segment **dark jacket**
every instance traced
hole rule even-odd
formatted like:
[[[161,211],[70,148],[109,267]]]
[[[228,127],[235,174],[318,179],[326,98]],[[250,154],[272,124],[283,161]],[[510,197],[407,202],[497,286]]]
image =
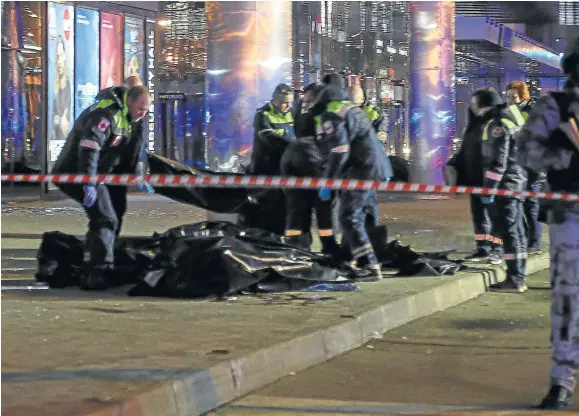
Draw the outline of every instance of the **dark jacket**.
[[[84,110],[76,121],[56,162],[53,167],[52,172],[57,173],[76,173],[89,174],[124,173],[131,174],[135,172],[136,166],[141,148],[141,143],[133,139],[131,122],[125,100],[126,96],[120,94],[124,92],[120,89],[109,99],[103,99]]]
[[[328,86],[322,92],[310,110],[315,117],[316,129],[316,137],[322,156],[327,162],[324,176],[331,178],[344,178],[382,181],[386,178],[391,178],[393,174],[390,162],[382,144],[376,136],[376,132],[367,116],[362,109],[346,99],[346,93],[337,87]]]
[[[457,153],[448,161],[448,165],[455,167],[457,174],[457,185],[464,186],[472,186],[479,187],[483,185],[483,179],[484,173],[482,159],[482,135],[484,124],[481,118],[475,116],[469,108],[466,128],[463,133],[461,146]]]
[[[547,179],[550,189],[555,192],[579,192],[579,132],[575,129],[579,124],[579,94],[576,90],[569,88],[562,92],[554,92],[540,98],[531,112],[526,124],[516,136],[519,151],[518,160],[521,165],[537,174],[543,171],[547,171]]]
[[[525,191],[527,183],[527,175],[524,168],[519,165],[516,159],[517,147],[514,135],[523,125],[524,121],[516,105],[507,107],[502,105],[494,108],[482,117],[484,125],[482,133],[482,160],[484,173],[483,186],[489,188],[503,188],[512,190]]]
[[[251,157],[251,170],[253,174],[266,175],[278,175],[280,172],[280,166],[281,158],[285,149],[289,143],[295,140],[294,125],[294,119],[291,110],[284,114],[278,113],[271,102],[257,110],[254,120],[254,136],[253,149]]]
[[[536,184],[545,184],[547,176],[545,172],[536,173],[530,170],[527,170],[528,181],[527,185],[527,189],[530,190]],[[518,104],[517,105],[525,122],[528,120],[530,112],[531,112],[536,102],[530,99],[529,101],[524,101]]]

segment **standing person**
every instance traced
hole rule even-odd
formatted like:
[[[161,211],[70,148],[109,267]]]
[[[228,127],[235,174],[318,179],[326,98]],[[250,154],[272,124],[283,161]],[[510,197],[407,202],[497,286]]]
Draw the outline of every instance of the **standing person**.
[[[387,140],[388,121],[381,109],[366,99],[363,89],[358,85],[354,85],[349,88],[349,94],[352,102],[361,108],[371,121],[379,140],[385,145]]]
[[[134,174],[141,146],[140,141],[134,140],[131,129],[132,123],[137,122],[145,116],[148,111],[151,101],[147,88],[139,85],[127,91],[123,96],[99,101],[83,111],[75,123],[53,168],[53,173],[74,173],[90,175],[103,174]],[[117,191],[111,192],[113,186],[90,184],[81,185],[69,184],[58,184],[59,188],[66,194],[83,205],[89,219],[83,268],[84,273],[81,279],[81,288],[88,290],[104,290],[109,286],[108,276],[114,261],[114,243],[119,232],[126,205],[126,199],[113,198]]]
[[[459,151],[448,161],[446,171],[451,170],[453,179],[446,181],[451,185],[482,187],[484,176],[482,141],[484,125],[482,117],[477,116],[469,106],[466,126],[462,135],[462,142]],[[502,240],[497,236],[493,236],[492,217],[490,204],[485,204],[481,195],[470,194],[470,207],[476,247],[473,253],[466,259],[475,262],[489,261],[493,264],[502,264]]]
[[[543,409],[563,409],[569,405],[576,386],[576,376],[579,366],[579,202],[554,201],[549,207],[548,217],[550,240],[551,306],[551,343],[553,349],[550,372],[550,390],[539,406]],[[547,174],[547,181],[553,192],[568,193],[579,193],[579,36],[566,45],[562,61],[562,69],[568,77],[568,84],[563,92],[556,92],[540,98],[531,112],[528,120],[523,129],[516,135],[519,149],[518,158],[521,165],[537,174],[545,170]]]
[[[345,99],[344,92],[335,82],[336,78],[329,76],[324,80],[327,85],[320,94],[310,111],[314,117],[316,128],[316,138],[326,163],[323,176],[327,178],[343,178],[381,181],[388,180],[392,175],[391,165],[383,147],[378,139],[371,123],[363,111],[350,101]],[[377,281],[381,279],[381,268],[369,238],[365,223],[367,206],[372,203],[373,191],[368,190],[340,191],[340,220],[343,231],[343,237],[358,267],[358,278],[362,281]],[[331,192],[327,189],[322,189],[319,196],[326,200]]]
[[[513,134],[525,123],[517,106],[506,106],[498,92],[492,88],[483,88],[474,92],[471,101],[471,107],[474,114],[482,119],[484,125],[482,133],[482,159],[484,175],[483,182],[483,187],[496,189],[500,188],[518,191],[526,189],[526,172],[516,161],[516,147]],[[527,290],[526,281],[526,269],[527,247],[523,213],[523,202],[521,197],[500,197],[496,199],[492,196],[482,196],[481,201],[487,205],[493,205],[492,210],[493,234],[499,234],[504,244],[504,256],[507,266],[507,278],[502,282],[491,285],[491,290],[504,292],[521,293]]]
[[[527,252],[530,254],[539,254],[541,251],[542,225],[539,221],[540,203],[538,198],[532,197],[527,197],[524,202],[524,208],[526,231],[528,245]],[[525,121],[527,120],[534,104],[531,98],[529,90],[525,82],[521,81],[513,81],[507,85],[506,89],[507,103],[510,105],[517,105]],[[536,192],[541,191],[546,180],[546,174],[543,172],[536,174],[527,171],[528,177],[527,191]]]
[[[295,140],[294,125],[294,119],[291,111],[294,100],[293,90],[287,84],[280,84],[275,88],[271,102],[257,110],[254,121],[254,139],[250,170],[252,175],[263,175],[276,176],[280,175],[280,167],[282,156],[288,144]],[[280,189],[265,190],[255,197],[256,204],[248,204],[241,214],[243,225],[262,229],[278,235],[283,235],[285,230],[286,206],[284,191]]]
[[[332,199],[321,199],[316,190],[286,189],[286,226],[285,235],[287,244],[309,249],[312,243],[311,229],[312,225],[312,214],[315,209],[318,228],[318,232],[322,246],[322,252],[337,258],[342,256],[339,246],[335,238],[332,217]],[[321,154],[316,140],[315,123],[314,117],[308,110],[317,96],[324,88],[324,84],[310,84],[304,90],[302,113],[296,119],[296,133],[297,139],[288,145],[283,155],[281,163],[281,171],[284,176],[313,177],[321,177],[324,172],[324,160]]]

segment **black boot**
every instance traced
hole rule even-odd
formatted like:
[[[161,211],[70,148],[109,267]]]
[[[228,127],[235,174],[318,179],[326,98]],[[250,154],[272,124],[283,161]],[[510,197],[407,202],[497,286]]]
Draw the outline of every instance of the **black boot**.
[[[358,264],[358,268],[355,273],[356,275],[355,280],[362,282],[376,282],[382,280],[382,274],[381,265],[378,261],[374,253],[370,253],[372,254],[365,255],[359,258],[357,262]]]
[[[299,248],[303,250],[310,250],[311,244],[311,235],[307,234],[300,234],[293,236],[288,236],[284,237],[285,243],[287,245]]]
[[[111,271],[111,266],[94,266],[89,268],[87,267],[85,273],[81,276],[80,289],[90,291],[93,290],[98,291],[107,290],[109,286],[109,278]]]
[[[347,255],[346,251],[342,249],[333,236],[326,236],[324,237],[320,237],[321,242],[322,246],[322,253],[327,255],[338,261],[349,261],[351,256]]]
[[[555,410],[559,410],[567,408],[571,402],[573,392],[564,387],[555,385],[550,387],[550,389],[547,395],[539,405],[538,408],[543,409]]]

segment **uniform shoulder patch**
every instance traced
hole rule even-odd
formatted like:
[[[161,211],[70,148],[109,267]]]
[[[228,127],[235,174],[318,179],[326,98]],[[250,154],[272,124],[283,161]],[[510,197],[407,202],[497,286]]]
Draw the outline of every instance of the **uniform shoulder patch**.
[[[495,126],[491,132],[492,137],[498,138],[504,135],[503,129],[502,128],[497,126],[496,128]]]
[[[107,118],[104,117],[98,122],[97,127],[99,131],[103,132],[107,129],[110,124],[110,122]]]

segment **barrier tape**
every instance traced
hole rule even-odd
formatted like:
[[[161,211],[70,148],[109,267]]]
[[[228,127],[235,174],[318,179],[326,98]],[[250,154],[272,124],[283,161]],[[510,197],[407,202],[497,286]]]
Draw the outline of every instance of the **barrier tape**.
[[[77,184],[100,184],[126,186],[132,186],[148,183],[153,186],[162,187],[177,187],[188,186],[225,188],[300,189],[320,189],[324,188],[336,190],[375,190],[379,192],[434,193],[445,194],[470,194],[492,196],[507,196],[534,197],[542,199],[570,201],[579,201],[579,195],[562,193],[519,191],[475,187],[415,184],[396,182],[389,182],[343,179],[335,179],[299,177],[251,176],[216,175],[143,175],[98,175],[64,174],[49,175],[33,174],[10,174],[1,176],[3,182],[37,183],[46,182]]]

